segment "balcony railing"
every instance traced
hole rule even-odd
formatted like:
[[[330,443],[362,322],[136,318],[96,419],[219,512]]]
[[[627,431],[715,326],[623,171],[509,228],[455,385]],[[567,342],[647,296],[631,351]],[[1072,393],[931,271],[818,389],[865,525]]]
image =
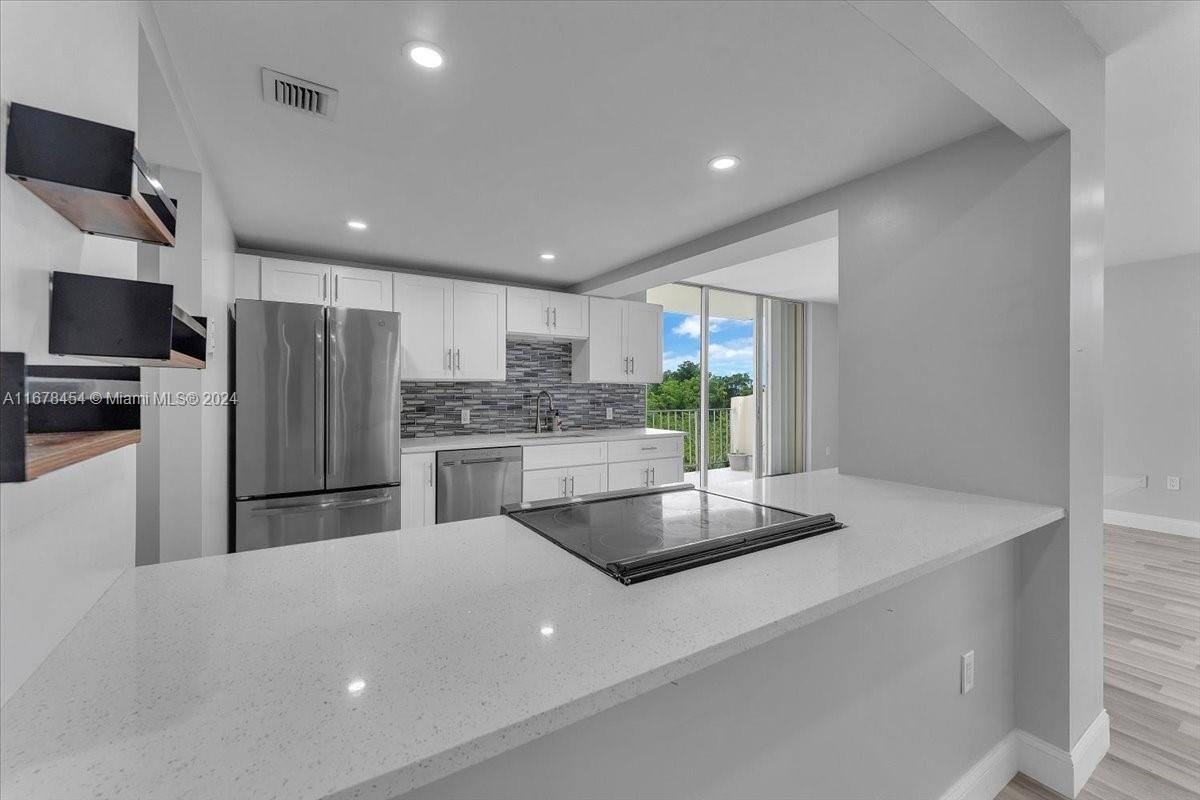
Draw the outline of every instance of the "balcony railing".
[[[700,427],[700,409],[675,409],[671,410],[646,410],[646,426],[684,432],[684,471],[693,471],[697,469],[698,461],[697,447]],[[718,468],[728,466],[727,455],[730,449],[730,408],[708,410],[708,468]]]

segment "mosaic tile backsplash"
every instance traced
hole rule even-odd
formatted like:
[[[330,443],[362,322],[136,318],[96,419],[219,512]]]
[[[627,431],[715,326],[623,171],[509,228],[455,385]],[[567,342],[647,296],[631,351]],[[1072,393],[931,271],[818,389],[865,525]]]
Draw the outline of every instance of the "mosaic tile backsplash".
[[[563,421],[563,430],[640,427],[645,424],[646,393],[644,386],[617,384],[577,384],[571,382],[571,343],[510,339],[507,343],[507,380],[503,382],[403,382],[402,437],[418,437],[523,432],[534,431],[538,391],[544,389],[551,393]],[[463,407],[471,410],[471,422],[465,425],[460,421]],[[613,420],[604,418],[607,407],[613,408]]]

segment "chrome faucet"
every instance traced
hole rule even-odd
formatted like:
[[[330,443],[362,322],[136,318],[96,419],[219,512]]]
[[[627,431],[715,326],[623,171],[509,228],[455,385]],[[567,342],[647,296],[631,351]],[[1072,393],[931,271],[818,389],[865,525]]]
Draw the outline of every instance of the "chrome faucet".
[[[536,433],[542,433],[543,419],[541,412],[541,404],[543,395],[548,401],[548,410],[552,415],[555,410],[554,402],[552,396],[547,390],[541,390],[537,397],[536,422]]]

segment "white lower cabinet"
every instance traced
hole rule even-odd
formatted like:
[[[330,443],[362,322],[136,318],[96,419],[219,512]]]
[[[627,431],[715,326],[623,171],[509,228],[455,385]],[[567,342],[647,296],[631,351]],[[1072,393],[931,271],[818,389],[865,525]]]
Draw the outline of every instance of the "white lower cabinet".
[[[435,453],[401,454],[401,529],[412,528],[436,524]]]
[[[683,467],[681,458],[677,457],[610,463],[608,467],[608,490],[613,491],[638,488],[647,488],[683,481]]]
[[[607,491],[607,464],[593,464],[567,467],[562,468],[524,471],[523,478],[522,501],[527,502],[565,497],[571,497]]]

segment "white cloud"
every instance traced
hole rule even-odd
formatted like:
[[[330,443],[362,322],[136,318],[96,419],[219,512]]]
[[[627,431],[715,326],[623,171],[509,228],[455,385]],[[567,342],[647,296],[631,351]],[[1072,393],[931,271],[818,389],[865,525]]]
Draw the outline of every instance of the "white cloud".
[[[693,338],[700,338],[701,328],[700,320],[698,315],[689,315],[679,324],[674,328],[672,332],[677,335],[687,336]],[[719,331],[724,320],[710,319],[709,329],[710,333]]]
[[[710,343],[709,350],[709,362],[752,361],[754,351],[752,339],[742,339],[733,339],[726,343]]]

